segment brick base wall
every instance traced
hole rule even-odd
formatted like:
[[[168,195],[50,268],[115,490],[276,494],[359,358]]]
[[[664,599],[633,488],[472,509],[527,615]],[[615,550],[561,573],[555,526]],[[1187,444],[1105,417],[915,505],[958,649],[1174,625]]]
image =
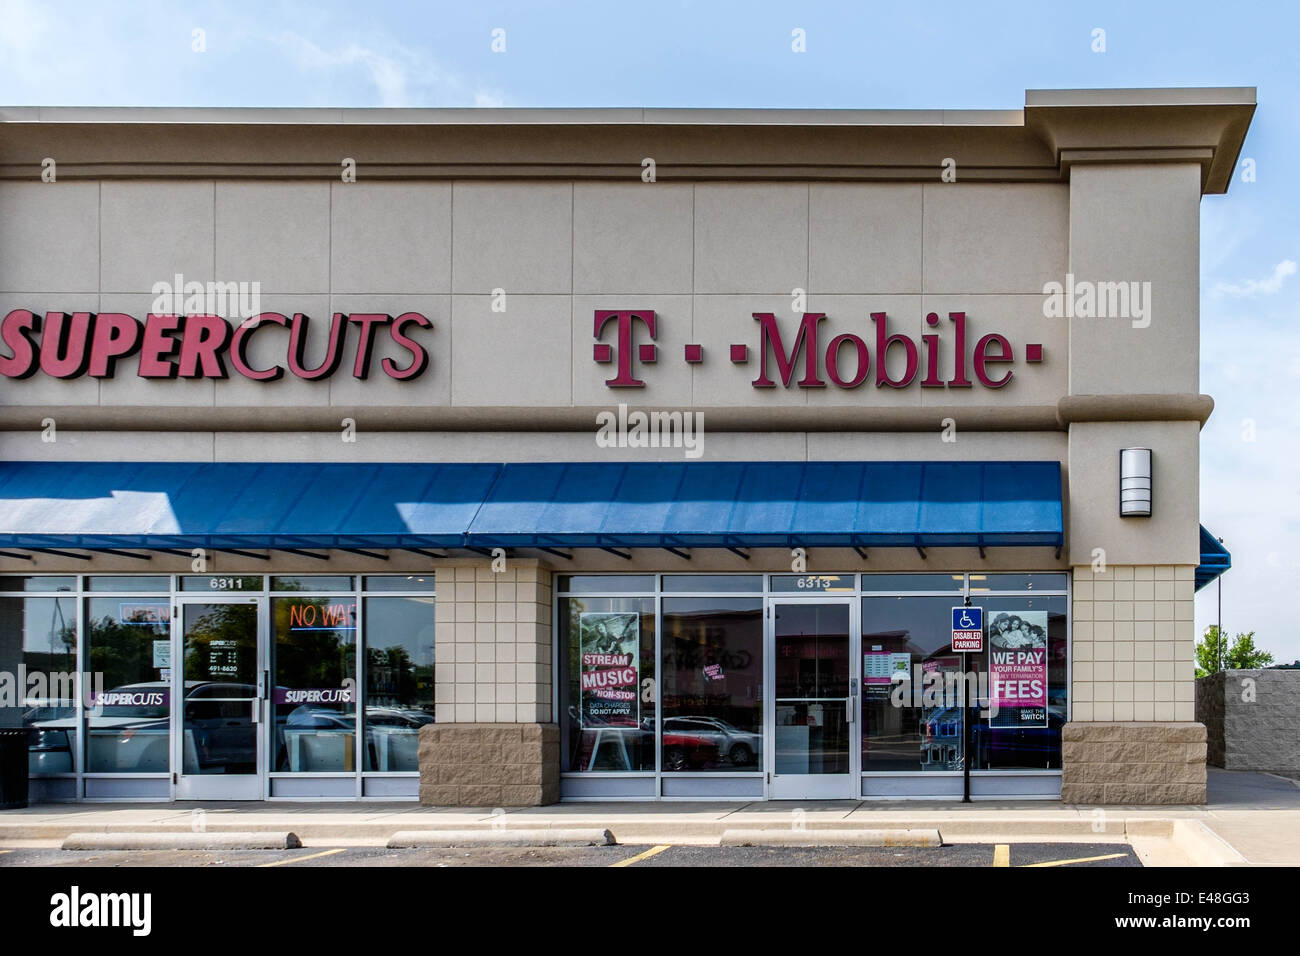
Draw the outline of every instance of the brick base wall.
[[[1071,722],[1062,729],[1062,798],[1063,803],[1125,805],[1199,804],[1206,803],[1206,727],[1198,723],[1151,723]]]
[[[559,726],[551,724],[463,723],[426,725],[420,729],[418,756],[420,775],[420,803],[428,805],[494,808],[543,805],[557,802],[559,798]]]

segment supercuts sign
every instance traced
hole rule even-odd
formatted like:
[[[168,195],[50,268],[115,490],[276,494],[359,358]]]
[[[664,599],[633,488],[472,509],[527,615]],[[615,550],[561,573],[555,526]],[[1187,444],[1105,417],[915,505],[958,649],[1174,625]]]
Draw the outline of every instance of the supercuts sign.
[[[411,335],[433,324],[423,314],[334,313],[329,323],[328,344],[323,359],[310,363],[306,357],[309,334],[315,320],[304,314],[259,313],[236,325],[217,315],[148,314],[143,322],[123,313],[59,312],[36,313],[22,309],[10,311],[0,323],[0,337],[7,355],[0,355],[0,374],[18,380],[40,372],[55,378],[113,378],[119,362],[131,362],[138,377],[149,379],[227,379],[232,372],[255,381],[277,381],[287,372],[302,380],[327,379],[349,360],[352,376],[365,380],[376,363],[386,376],[398,380],[415,379],[428,367],[428,352]],[[273,337],[278,327],[280,341],[288,341],[281,361],[256,367],[249,358],[249,346],[259,336]],[[406,361],[385,358],[373,364],[376,342],[383,335],[410,355]]]

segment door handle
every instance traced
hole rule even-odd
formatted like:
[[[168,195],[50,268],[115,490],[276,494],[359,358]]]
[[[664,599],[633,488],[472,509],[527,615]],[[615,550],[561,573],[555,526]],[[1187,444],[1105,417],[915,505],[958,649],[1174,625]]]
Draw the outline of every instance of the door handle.
[[[853,724],[856,720],[856,695],[850,695],[846,700],[847,720],[847,724]]]

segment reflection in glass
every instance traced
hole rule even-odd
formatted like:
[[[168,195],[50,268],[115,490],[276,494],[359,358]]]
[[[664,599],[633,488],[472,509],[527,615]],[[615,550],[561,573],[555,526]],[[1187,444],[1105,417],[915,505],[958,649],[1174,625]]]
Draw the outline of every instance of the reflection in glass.
[[[72,576],[0,576],[0,592],[62,592],[75,590],[77,580]]]
[[[171,606],[169,598],[117,596],[85,599],[88,671],[102,678],[102,696],[96,689],[88,700],[86,770],[92,773],[167,773],[169,769],[170,735],[170,630]]]
[[[655,577],[651,575],[558,575],[557,580],[557,592],[596,593],[624,593],[653,592],[655,588]]]
[[[29,752],[29,770],[33,773],[70,773],[74,771],[73,753],[76,745],[76,612],[73,598],[36,598],[0,597],[0,670],[10,675],[22,726],[35,729]],[[21,666],[24,686],[17,686]],[[6,725],[18,724],[18,720],[7,720]]]
[[[714,593],[754,593],[761,594],[763,590],[763,575],[721,574],[717,575],[693,574],[691,575],[663,575],[662,588],[664,593],[680,592],[709,594]]]
[[[1047,679],[1045,707],[1021,711],[1008,707],[999,709],[999,715],[972,715],[972,770],[1061,769],[1061,732],[1068,714],[1067,651],[1067,621],[1068,600],[1065,596],[1027,597],[973,597],[973,603],[984,607],[989,646],[1021,652],[1042,652],[1045,642],[1046,658],[1043,663],[1006,676],[1036,679],[1045,670]],[[972,666],[986,674],[989,668],[989,649],[983,655],[971,655]],[[1005,689],[997,697],[1005,697]]]
[[[849,772],[851,755],[848,698],[850,690],[850,609],[847,604],[777,604],[773,610],[774,628],[775,734],[774,767],[777,774],[836,774]]]
[[[950,597],[867,597],[862,602],[864,677],[862,704],[862,765],[864,771],[962,771],[963,758],[963,710],[959,688],[972,675],[987,688],[989,679],[988,653],[963,656],[951,650]],[[973,701],[970,709],[972,769],[1060,769],[1060,733],[1067,714],[1066,597],[987,597],[974,597],[974,604],[985,607],[986,626],[1019,613],[1036,629],[1033,611],[1047,616],[1047,701],[1045,725],[1001,727]],[[1015,645],[1033,636],[1017,627],[1006,639],[990,632],[990,639]]]
[[[561,768],[566,771],[653,771],[655,767],[655,668],[654,653],[655,603],[653,598],[623,598],[577,597],[559,599],[560,660]],[[688,759],[702,759],[698,753]]]
[[[356,719],[355,652],[357,599],[350,597],[280,598],[271,599],[274,641],[273,746],[275,770],[285,772],[351,772],[355,770]]]
[[[664,771],[715,770],[758,770],[762,765],[763,630],[762,597],[748,598],[664,598],[663,603],[663,722],[662,757]]]
[[[363,581],[363,590],[392,592],[411,591],[422,592],[433,591],[435,587],[435,576],[432,572],[422,574],[364,576]]]
[[[432,597],[365,598],[365,751],[365,770],[385,772],[418,772],[418,728],[434,721],[435,651],[435,606]]]
[[[156,576],[144,576],[136,575],[130,576],[96,575],[85,578],[85,589],[89,591],[102,592],[169,592],[171,585],[170,578],[164,575]]]
[[[862,697],[862,770],[867,771],[961,771],[962,713],[955,687],[963,672],[960,655],[951,651],[951,609],[960,599],[945,597],[868,597],[862,599],[863,692]],[[922,678],[921,687],[937,682],[940,691],[928,696],[913,693],[913,677],[919,673]]]
[[[182,659],[185,700],[182,715],[182,772],[188,774],[252,774],[257,772],[257,729],[253,717],[256,700],[257,658],[257,605],[250,603],[181,604],[183,634]]]
[[[270,587],[272,591],[322,592],[352,590],[354,586],[354,578],[346,575],[302,575],[300,576],[272,576]]]
[[[878,592],[910,592],[925,591],[962,593],[965,586],[965,573],[936,574],[932,573],[865,573],[861,579],[863,591]]]

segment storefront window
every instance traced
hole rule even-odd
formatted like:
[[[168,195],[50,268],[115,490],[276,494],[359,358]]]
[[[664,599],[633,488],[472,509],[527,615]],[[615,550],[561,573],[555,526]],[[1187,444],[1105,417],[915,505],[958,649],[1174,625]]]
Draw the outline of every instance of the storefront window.
[[[76,614],[74,598],[27,598],[0,598],[0,658],[18,705],[13,718],[6,714],[2,726],[20,725],[36,730],[35,738],[29,753],[29,770],[34,773],[70,773],[74,771],[73,755],[76,744]]]
[[[365,693],[365,770],[385,772],[417,772],[418,728],[434,721],[435,652],[435,607],[433,597],[384,597],[365,599],[364,639]]]
[[[664,771],[752,771],[762,768],[763,701],[763,598],[716,597],[712,598],[665,598],[663,602],[663,720],[661,745]]]
[[[772,575],[770,588],[773,593],[807,594],[812,593],[837,594],[852,594],[857,589],[856,574],[803,574],[799,575]]]
[[[1068,714],[1067,598],[1063,596],[1015,597],[983,597],[972,595],[972,604],[983,607],[986,630],[986,653],[970,656],[971,667],[988,676],[993,706],[972,717],[972,769],[1006,770],[1017,769],[1061,769],[1061,731]]]
[[[76,578],[71,576],[0,576],[0,592],[68,592],[76,589]]]
[[[561,676],[559,681],[562,734],[562,770],[576,772],[655,771],[655,600],[650,597],[618,598],[577,596],[559,599],[560,655]]]
[[[695,575],[664,575],[662,589],[664,593],[750,593],[761,594],[763,590],[763,577],[759,575],[739,575],[735,574],[713,575],[699,574]]]
[[[168,773],[170,756],[171,606],[168,597],[133,597],[123,596],[86,598],[87,661],[92,683],[103,685],[88,689],[86,771],[92,773]]]
[[[332,597],[278,597],[271,600],[274,641],[273,740],[273,765],[278,772],[354,772],[356,768],[356,658],[357,604],[354,596]]]
[[[272,576],[271,581],[271,591],[310,592],[323,592],[352,590],[354,588],[353,577],[344,575],[305,575],[301,576]]]
[[[263,587],[263,578],[259,575],[206,575],[185,575],[180,578],[180,590],[187,592],[229,593],[260,592]]]
[[[946,592],[963,593],[966,577],[964,573],[931,574],[924,573],[910,574],[872,574],[862,574],[862,591],[867,592]]]
[[[559,575],[557,579],[557,591],[577,593],[631,594],[653,591],[655,587],[655,579],[653,575]]]
[[[388,575],[366,576],[363,580],[364,590],[374,592],[392,592],[433,591],[435,586],[435,575],[431,573],[414,575]]]
[[[951,608],[961,597],[881,596],[862,598],[862,768],[864,772],[952,771],[961,769],[962,739],[962,712],[956,683],[962,676],[961,655],[951,652]],[[920,693],[927,685],[935,688],[929,696]]]
[[[995,573],[991,574],[970,573],[970,588],[972,595],[994,591],[1064,591],[1067,586],[1068,575],[1060,573]]]
[[[86,591],[103,592],[169,592],[171,584],[169,576],[127,576],[98,575],[85,577],[85,587]]]

